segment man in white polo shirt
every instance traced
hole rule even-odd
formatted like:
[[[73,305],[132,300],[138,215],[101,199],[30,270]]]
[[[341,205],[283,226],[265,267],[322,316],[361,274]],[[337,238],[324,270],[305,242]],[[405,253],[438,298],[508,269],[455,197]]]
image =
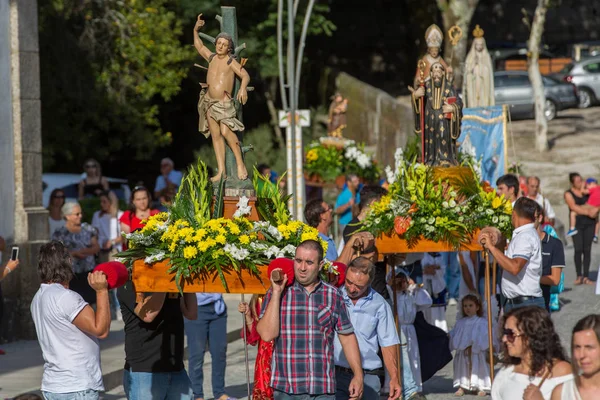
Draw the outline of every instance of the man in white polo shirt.
[[[507,250],[505,254],[494,246],[489,235],[482,234],[482,239],[485,239],[484,246],[497,261],[498,265],[504,270],[501,283],[502,293],[505,299],[503,312],[508,313],[511,309],[532,305],[545,308],[542,290],[540,286],[540,280],[542,272],[542,260],[541,243],[534,224],[536,215],[537,203],[529,198],[522,197],[515,201],[512,216],[512,222],[515,229]]]

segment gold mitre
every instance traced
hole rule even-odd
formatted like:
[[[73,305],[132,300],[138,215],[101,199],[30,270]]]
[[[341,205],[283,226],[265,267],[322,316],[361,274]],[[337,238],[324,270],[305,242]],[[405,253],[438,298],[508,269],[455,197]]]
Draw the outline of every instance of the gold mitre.
[[[475,29],[473,31],[473,37],[476,38],[482,38],[484,35],[484,30],[481,29],[479,25],[476,25]]]
[[[428,47],[441,47],[443,39],[443,34],[440,28],[437,25],[433,24],[425,31],[425,36],[426,42]]]

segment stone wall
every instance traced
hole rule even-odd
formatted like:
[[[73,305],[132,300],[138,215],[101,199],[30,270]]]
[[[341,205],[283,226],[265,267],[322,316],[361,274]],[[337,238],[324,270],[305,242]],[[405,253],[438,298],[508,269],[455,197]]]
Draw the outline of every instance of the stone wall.
[[[344,133],[344,137],[361,142],[365,142],[367,146],[375,149],[376,159],[381,166],[393,165],[395,148],[404,147],[414,130],[412,110],[409,105],[398,101],[387,93],[363,82],[345,73],[341,73],[337,76],[336,83],[337,88],[348,100],[347,127]]]
[[[48,240],[48,222],[47,211],[42,208],[42,166],[41,111],[39,68],[38,13],[37,0],[0,0],[0,81],[9,84],[0,86],[0,142],[2,146],[0,161],[0,198],[2,209],[0,216],[0,235],[6,238],[8,254],[12,245],[19,246],[20,267],[2,282],[4,301],[4,314],[0,323],[0,340],[35,339],[35,332],[29,309],[32,298],[39,287],[37,275],[37,256],[40,246]]]

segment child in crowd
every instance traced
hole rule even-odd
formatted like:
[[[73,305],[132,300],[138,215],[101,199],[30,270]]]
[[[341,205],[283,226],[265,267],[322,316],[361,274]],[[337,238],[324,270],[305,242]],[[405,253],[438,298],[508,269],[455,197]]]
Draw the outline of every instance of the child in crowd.
[[[600,211],[600,187],[596,178],[588,178],[586,181],[586,186],[582,193],[589,195],[589,197],[585,205],[580,206],[584,208],[590,218],[597,218]],[[570,211],[570,228],[567,234],[567,237],[573,236],[579,233],[575,227],[577,214],[573,211]],[[598,243],[598,237],[600,225],[599,221],[596,224],[593,242]]]
[[[456,350],[453,363],[454,375],[454,387],[458,387],[455,396],[464,396],[467,391],[477,392],[477,396],[486,396],[486,392],[491,392],[491,381],[489,368],[486,362],[486,352],[489,348],[488,341],[488,329],[487,322],[483,315],[482,305],[477,295],[469,294],[462,298],[461,305],[463,316],[457,320],[454,329],[449,333],[450,339],[450,350]]]
[[[418,387],[418,392],[422,392],[421,368],[419,347],[416,333],[414,323],[417,312],[428,308],[432,305],[432,300],[427,291],[422,289],[411,280],[404,270],[399,270],[394,281],[390,283],[396,287],[396,303],[398,318],[398,323],[403,334],[406,338],[410,364],[415,382]],[[390,298],[394,298],[392,288],[388,286],[388,290],[390,293]],[[390,378],[386,374],[386,380]]]
[[[446,296],[447,292],[445,278],[446,267],[441,253],[425,253],[421,262],[423,273],[423,285],[430,295],[432,299],[432,305],[430,308],[423,310],[424,317],[428,323],[448,332],[446,317]]]
[[[273,351],[274,342],[264,342],[256,330],[256,328],[259,318],[264,295],[253,295],[249,303],[240,303],[237,310],[245,316],[246,324],[246,339],[247,343],[253,346],[258,344],[258,350],[255,364],[254,383],[253,387],[252,398],[258,400],[273,400],[273,390],[270,386],[271,374],[271,362]]]

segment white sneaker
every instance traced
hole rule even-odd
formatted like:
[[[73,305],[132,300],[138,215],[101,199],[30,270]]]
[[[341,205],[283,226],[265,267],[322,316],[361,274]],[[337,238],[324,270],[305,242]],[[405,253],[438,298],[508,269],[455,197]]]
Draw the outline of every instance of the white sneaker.
[[[451,306],[456,306],[458,303],[456,299],[452,298],[450,298],[448,302],[448,305]]]

